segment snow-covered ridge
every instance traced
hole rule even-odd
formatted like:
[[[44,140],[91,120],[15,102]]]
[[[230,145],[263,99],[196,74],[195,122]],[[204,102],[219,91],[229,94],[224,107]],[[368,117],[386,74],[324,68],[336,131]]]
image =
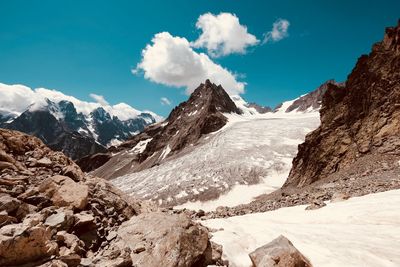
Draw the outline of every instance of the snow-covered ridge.
[[[48,103],[47,99],[55,103],[62,101],[70,101],[75,107],[77,112],[87,116],[96,109],[101,107],[112,116],[116,116],[122,121],[136,118],[143,113],[150,113],[157,121],[161,121],[163,118],[149,111],[140,111],[125,103],[122,103],[111,105],[101,96],[92,94],[91,96],[97,101],[95,102],[82,101],[72,96],[66,95],[59,91],[42,88],[33,89],[23,85],[9,85],[0,83],[0,110],[1,114],[11,114],[16,117],[28,109],[33,110],[40,109],[44,107],[47,107]]]

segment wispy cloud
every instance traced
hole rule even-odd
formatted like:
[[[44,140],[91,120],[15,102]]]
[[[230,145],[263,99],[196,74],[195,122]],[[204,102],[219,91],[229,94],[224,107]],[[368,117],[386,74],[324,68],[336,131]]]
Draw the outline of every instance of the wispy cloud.
[[[93,99],[98,103],[104,106],[106,106],[110,104],[105,100],[104,96],[95,94],[93,92],[92,94],[91,92],[90,97]]]
[[[264,36],[263,44],[264,44],[271,41],[274,42],[276,42],[288,37],[288,31],[290,24],[290,22],[288,20],[284,19],[277,19],[273,24],[272,30],[266,33]]]
[[[172,104],[170,100],[169,99],[165,97],[161,97],[160,101],[162,105],[165,105],[170,106]]]

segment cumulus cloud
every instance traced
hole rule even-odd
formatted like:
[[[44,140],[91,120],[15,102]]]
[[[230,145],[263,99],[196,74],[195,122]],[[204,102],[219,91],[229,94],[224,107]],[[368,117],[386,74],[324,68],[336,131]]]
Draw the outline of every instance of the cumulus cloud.
[[[46,99],[57,103],[63,100],[69,101],[73,103],[78,113],[80,112],[86,115],[90,114],[96,108],[102,107],[113,116],[117,116],[120,120],[125,120],[137,117],[142,112],[125,103],[120,103],[115,105],[111,105],[101,96],[94,94],[89,95],[98,102],[89,102],[80,100],[72,96],[66,95],[59,91],[42,88],[32,89],[26,86],[20,85],[8,85],[0,83],[0,114],[9,114],[15,116],[19,115],[28,109],[38,109],[46,106]]]
[[[162,105],[166,105],[170,106],[172,104],[170,100],[168,98],[164,97],[163,96],[160,100],[160,101]]]
[[[228,70],[215,63],[204,53],[198,53],[193,50],[189,42],[186,38],[176,37],[167,32],[163,32],[155,35],[152,40],[152,44],[148,44],[142,52],[142,60],[132,72],[137,73],[143,71],[145,78],[157,83],[177,87],[187,87],[187,93],[191,93],[200,83],[208,79],[217,84],[221,84],[230,94],[236,94],[243,93],[245,84],[236,80],[236,76]]]
[[[256,45],[260,42],[255,36],[249,33],[246,26],[240,24],[239,19],[235,14],[227,13],[220,13],[218,16],[210,13],[207,13],[200,16],[195,26],[203,32],[198,39],[192,43],[192,46],[196,48],[206,48],[209,54],[214,57],[225,56],[234,53],[239,53],[244,54],[247,47]]]
[[[277,19],[273,24],[272,30],[266,33],[264,36],[263,44],[264,44],[271,41],[276,42],[281,40],[287,37],[288,35],[288,29],[290,25],[290,23],[288,20],[284,19]]]
[[[106,106],[110,104],[105,100],[104,96],[95,94],[93,92],[92,94],[91,92],[90,97],[93,99],[98,103],[104,106]]]

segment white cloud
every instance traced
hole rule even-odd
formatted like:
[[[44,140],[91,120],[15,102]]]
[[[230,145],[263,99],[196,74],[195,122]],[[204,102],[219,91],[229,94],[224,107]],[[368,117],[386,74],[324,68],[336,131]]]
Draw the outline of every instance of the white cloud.
[[[195,26],[203,32],[198,39],[192,43],[192,47],[198,48],[205,47],[211,56],[216,57],[223,56],[234,53],[238,53],[245,54],[247,46],[253,46],[259,43],[259,40],[253,35],[248,32],[246,26],[240,24],[238,17],[236,15],[229,13],[221,13],[218,15],[214,15],[210,13],[207,13],[200,16]]]
[[[277,19],[273,24],[272,30],[266,33],[264,36],[263,44],[264,44],[270,41],[276,42],[281,40],[287,37],[288,35],[288,29],[290,25],[290,23],[288,20],[284,19]]]
[[[162,105],[166,105],[170,106],[172,104],[170,100],[169,99],[165,97],[161,97],[160,101]]]
[[[104,96],[95,94],[93,92],[92,94],[91,92],[90,97],[93,99],[98,103],[102,105],[109,105],[109,103],[105,100]]]
[[[80,112],[87,115],[95,109],[99,107],[102,107],[113,116],[117,116],[120,120],[125,120],[136,117],[142,112],[125,103],[120,103],[115,105],[111,105],[101,96],[94,94],[89,95],[98,102],[89,102],[80,100],[72,96],[66,95],[59,91],[42,88],[32,89],[22,85],[8,85],[0,83],[0,114],[4,114],[8,113],[17,116],[25,111],[29,108],[36,109],[46,106],[46,98],[56,103],[57,103],[63,100],[69,101],[73,103],[78,113]]]
[[[152,40],[152,44],[148,44],[142,52],[142,60],[132,72],[137,73],[143,70],[145,78],[157,83],[177,87],[187,87],[187,93],[191,93],[198,85],[208,79],[217,84],[221,84],[229,94],[243,94],[245,83],[236,81],[236,76],[226,69],[212,61],[206,54],[195,52],[191,47],[189,41],[185,38],[173,36],[167,32],[163,32],[155,35]]]

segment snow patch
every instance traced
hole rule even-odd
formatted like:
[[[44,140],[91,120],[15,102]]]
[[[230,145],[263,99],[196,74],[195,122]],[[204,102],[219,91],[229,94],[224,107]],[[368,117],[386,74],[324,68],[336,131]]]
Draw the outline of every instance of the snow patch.
[[[138,154],[143,153],[143,152],[146,148],[148,143],[152,140],[152,138],[148,138],[150,139],[143,140],[137,143],[136,146],[131,149],[130,152]]]
[[[385,266],[391,267],[400,266],[400,214],[399,210],[400,202],[400,190],[394,190],[350,199],[346,201],[331,203],[321,209],[308,211],[305,210],[306,205],[280,209],[273,211],[226,218],[201,221],[203,225],[211,228],[223,230],[213,233],[212,241],[223,246],[223,258],[229,260],[230,266],[241,267],[252,267],[248,254],[271,241],[282,234],[292,241],[295,247],[299,249],[311,262],[315,266],[326,267],[349,266],[364,266],[368,267]]]
[[[188,202],[184,204],[173,207],[176,209],[185,209],[195,210],[214,211],[217,207],[221,206],[232,207],[242,204],[246,204],[251,202],[258,196],[264,194],[270,193],[280,188],[286,180],[287,177],[290,170],[290,164],[283,173],[276,173],[269,175],[263,179],[261,183],[252,185],[238,184],[234,185],[229,192],[221,196],[217,199],[203,202],[199,201],[193,202]],[[228,186],[225,182],[224,186]]]
[[[166,148],[165,148],[160,156],[161,160],[165,159],[170,152],[171,152],[171,147],[170,149],[169,143]]]

